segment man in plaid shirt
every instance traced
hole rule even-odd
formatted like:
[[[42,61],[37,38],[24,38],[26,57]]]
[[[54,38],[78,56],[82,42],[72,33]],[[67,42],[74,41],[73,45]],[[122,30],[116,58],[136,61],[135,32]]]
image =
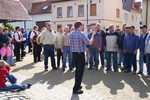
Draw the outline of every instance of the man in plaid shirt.
[[[82,33],[82,22],[77,22],[74,24],[75,30],[76,31],[73,31],[70,35],[70,47],[71,51],[73,54],[73,62],[76,68],[75,75],[75,84],[73,90],[73,94],[81,94],[84,92],[80,89],[82,89],[81,83],[83,76],[85,65],[85,57],[84,53],[86,50],[86,45],[91,44],[92,44],[93,40],[93,38],[95,34],[94,33],[91,39],[92,40],[88,40],[86,36]]]

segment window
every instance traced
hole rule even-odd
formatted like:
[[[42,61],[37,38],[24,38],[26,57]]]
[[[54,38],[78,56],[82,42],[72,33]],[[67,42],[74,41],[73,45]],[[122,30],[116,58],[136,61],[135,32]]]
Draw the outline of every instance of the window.
[[[125,24],[126,23],[127,23],[129,19],[129,14],[128,13],[124,13]]]
[[[79,5],[78,8],[78,16],[80,17],[84,17],[84,5]]]
[[[132,15],[132,22],[134,19],[134,15]]]
[[[90,7],[90,16],[96,16],[96,4],[91,4]]]
[[[58,7],[60,8],[57,8],[57,17],[60,18],[62,17],[62,7]]]
[[[73,15],[73,10],[72,6],[68,6],[70,7],[67,7],[67,17],[72,17]]]
[[[116,17],[119,18],[120,18],[120,10],[118,9],[116,9]]]

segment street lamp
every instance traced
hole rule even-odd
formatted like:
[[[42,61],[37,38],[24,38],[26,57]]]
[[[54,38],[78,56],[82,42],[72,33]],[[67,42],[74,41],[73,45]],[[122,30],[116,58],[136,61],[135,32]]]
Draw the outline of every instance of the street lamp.
[[[87,0],[87,25],[89,21],[89,0]],[[92,2],[92,0],[90,0],[90,5]]]

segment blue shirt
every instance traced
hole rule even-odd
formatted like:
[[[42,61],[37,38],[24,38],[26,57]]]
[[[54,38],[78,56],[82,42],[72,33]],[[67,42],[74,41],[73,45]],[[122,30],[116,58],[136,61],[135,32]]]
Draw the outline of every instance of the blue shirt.
[[[86,46],[89,42],[88,38],[80,31],[78,30],[73,31],[70,35],[70,46],[71,52],[85,52],[86,48]]]
[[[137,50],[139,46],[139,37],[137,35],[133,34],[129,34],[125,36],[123,46],[126,52],[129,53],[134,53],[136,49]]]
[[[139,45],[140,52],[144,52],[145,50],[145,44],[146,38],[148,34],[147,32],[144,36],[143,34],[140,36]]]

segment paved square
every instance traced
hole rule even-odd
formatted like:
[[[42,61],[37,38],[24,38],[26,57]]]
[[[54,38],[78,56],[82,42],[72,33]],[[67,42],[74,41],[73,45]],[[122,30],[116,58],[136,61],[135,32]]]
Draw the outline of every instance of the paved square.
[[[72,95],[72,89],[74,82],[74,72],[71,72],[67,71],[64,73],[61,71],[55,71],[49,70],[48,72],[44,72],[43,69],[43,62],[36,63],[33,63],[32,54],[28,54],[25,58],[23,62],[19,62],[16,67],[12,68],[12,73],[14,73],[22,83],[32,83],[33,85],[31,88],[18,94],[20,97],[17,96],[19,99],[5,99],[7,98],[2,99],[3,96],[0,92],[0,100],[28,100],[28,99],[33,100],[150,100],[150,80],[143,76],[138,75],[134,75],[131,73],[126,74],[121,72],[112,72],[106,73],[102,68],[98,71],[94,70],[90,71],[86,70],[85,71],[83,82],[83,86],[84,94],[78,96],[76,95]],[[12,93],[13,96],[17,95]],[[20,99],[22,97],[24,97],[25,98]]]

